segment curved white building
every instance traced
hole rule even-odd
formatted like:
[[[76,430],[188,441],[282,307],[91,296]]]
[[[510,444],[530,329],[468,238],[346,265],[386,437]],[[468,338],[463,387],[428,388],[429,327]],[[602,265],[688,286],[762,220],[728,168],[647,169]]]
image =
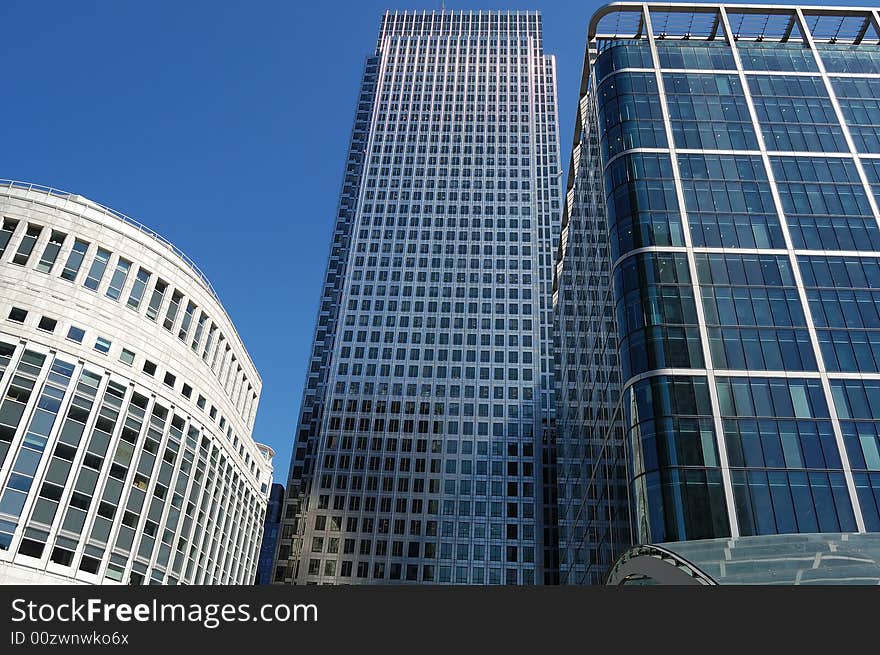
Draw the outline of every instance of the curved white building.
[[[249,584],[254,580],[272,464],[250,436],[262,383],[231,321],[205,277],[183,253],[144,226],[83,197],[18,182],[0,181],[0,564],[0,583]]]

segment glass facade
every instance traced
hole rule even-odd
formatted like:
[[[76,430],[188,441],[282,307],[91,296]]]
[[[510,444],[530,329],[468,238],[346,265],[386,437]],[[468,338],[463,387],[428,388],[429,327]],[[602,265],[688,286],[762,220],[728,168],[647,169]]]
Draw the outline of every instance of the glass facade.
[[[561,203],[554,58],[543,54],[541,16],[531,12],[388,12],[382,20],[376,51],[365,65],[294,449],[274,578],[277,583],[416,583],[535,584],[556,579],[554,442],[552,279]]]
[[[823,532],[818,533],[789,533],[697,540],[635,546],[620,557],[609,574],[607,584],[614,585],[698,584],[705,585],[880,585],[880,533],[845,533]]]
[[[597,12],[591,23],[555,283],[555,309],[560,338],[557,453],[561,581],[569,583],[601,583],[617,556],[632,544],[793,533],[877,531],[880,461],[876,422],[880,414],[880,307],[878,300],[880,156],[880,23],[876,10],[785,6],[663,5],[612,5]]]
[[[272,580],[274,561],[274,557],[281,528],[281,520],[284,502],[285,489],[283,485],[275,483],[271,487],[267,505],[257,566],[255,584],[260,585],[270,584]]]

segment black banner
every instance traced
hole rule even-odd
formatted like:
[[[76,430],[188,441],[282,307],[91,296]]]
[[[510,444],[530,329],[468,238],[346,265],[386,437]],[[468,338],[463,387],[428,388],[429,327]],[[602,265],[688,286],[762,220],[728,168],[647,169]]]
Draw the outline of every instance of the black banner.
[[[268,653],[385,653],[422,651],[572,653],[611,649],[625,653],[636,647],[659,652],[710,651],[727,644],[764,652],[776,641],[788,654],[801,644],[812,651],[825,641],[837,650],[850,640],[873,640],[874,613],[879,593],[875,588],[739,587],[638,587],[316,587],[0,587],[0,653],[89,651],[175,653],[198,647],[198,654],[264,651]]]

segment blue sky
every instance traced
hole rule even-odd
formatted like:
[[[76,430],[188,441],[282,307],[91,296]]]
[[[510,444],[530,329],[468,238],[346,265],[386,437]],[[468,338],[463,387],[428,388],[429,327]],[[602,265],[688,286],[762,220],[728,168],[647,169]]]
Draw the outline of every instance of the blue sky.
[[[254,437],[276,448],[276,481],[285,481],[363,59],[374,49],[381,14],[387,9],[440,9],[442,2],[404,2],[194,1],[3,0],[0,4],[0,59],[3,63],[3,96],[0,102],[0,177],[39,183],[78,193],[135,217],[165,236],[191,256],[212,281],[262,375],[263,389]],[[546,51],[557,56],[563,163],[567,167],[588,19],[600,2],[559,0],[532,2],[482,0],[476,3],[447,1],[446,9],[541,9]]]

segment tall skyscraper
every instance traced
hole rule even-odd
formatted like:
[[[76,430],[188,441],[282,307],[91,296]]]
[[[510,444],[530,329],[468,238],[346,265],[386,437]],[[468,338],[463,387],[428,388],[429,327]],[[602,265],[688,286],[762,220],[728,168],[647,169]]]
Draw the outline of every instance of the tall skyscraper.
[[[274,579],[280,583],[411,583],[538,584],[555,569],[554,527],[555,488],[549,476],[553,422],[552,275],[560,212],[560,176],[554,58],[543,53],[541,16],[530,12],[394,12],[383,16],[375,53],[366,60],[297,434]]]
[[[619,4],[603,7],[591,20],[556,280],[561,376],[558,458],[561,577],[564,583],[600,582],[615,556],[631,544],[784,533],[880,531],[880,212],[880,17],[877,10],[786,6]]]

